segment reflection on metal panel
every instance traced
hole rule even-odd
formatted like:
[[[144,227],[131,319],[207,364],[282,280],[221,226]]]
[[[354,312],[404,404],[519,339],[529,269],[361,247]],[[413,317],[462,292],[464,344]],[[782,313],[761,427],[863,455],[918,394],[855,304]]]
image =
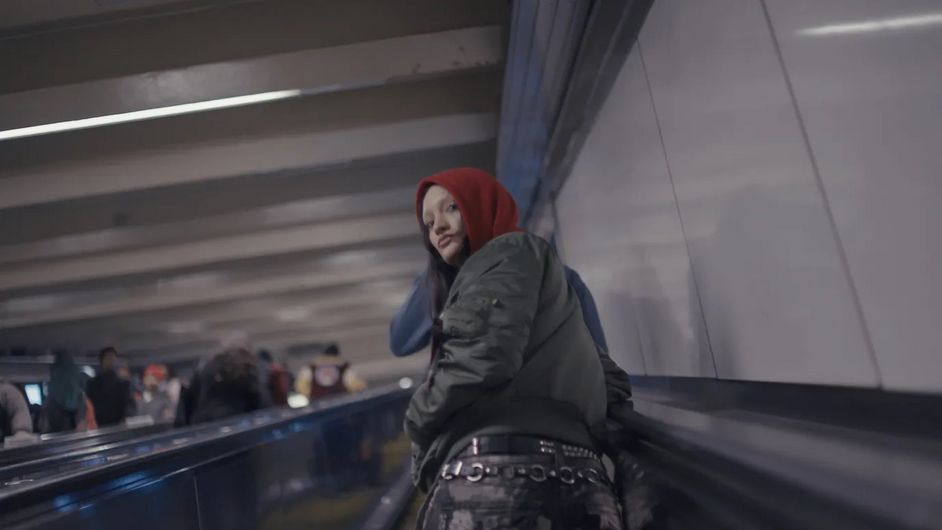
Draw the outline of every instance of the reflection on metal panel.
[[[381,504],[389,486],[397,483],[403,474],[409,446],[400,426],[410,393],[395,387],[318,403],[297,412],[273,409],[100,449],[95,458],[71,458],[68,454],[41,465],[32,463],[13,480],[8,476],[0,477],[0,524],[4,528],[80,529],[132,527],[136,529],[179,528],[355,528]]]
[[[781,50],[782,58],[833,215],[872,340],[884,386],[895,390],[942,391],[942,280],[939,263],[942,258],[942,241],[938,231],[942,223],[942,159],[939,148],[942,144],[942,77],[939,69],[942,46],[942,12],[938,1],[885,2],[844,0],[765,1]]]
[[[641,33],[640,45],[673,180],[719,378],[876,386],[879,381],[822,193],[819,189],[760,2],[713,0],[695,3],[667,0],[656,2]]]
[[[513,195],[521,211],[521,219],[526,219],[539,180],[542,176],[543,162],[547,144],[566,88],[566,82],[582,33],[591,2],[580,0],[522,0],[513,3],[513,20],[505,81],[498,151],[497,175]]]
[[[636,48],[625,64],[560,194],[558,204],[560,242],[567,264],[579,271],[595,297],[610,344],[613,357],[632,373],[663,374],[716,377],[715,370],[702,324],[703,320],[690,270],[690,264],[639,53]]]

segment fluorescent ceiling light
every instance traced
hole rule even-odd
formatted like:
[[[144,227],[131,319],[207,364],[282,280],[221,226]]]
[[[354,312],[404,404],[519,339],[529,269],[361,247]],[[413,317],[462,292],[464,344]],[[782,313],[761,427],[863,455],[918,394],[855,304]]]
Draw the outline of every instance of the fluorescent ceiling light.
[[[0,131],[0,141],[39,135],[83,129],[172,116],[235,107],[255,104],[297,97],[303,94],[301,89],[292,89],[239,96],[225,98],[122,113],[67,121],[20,128]]]
[[[798,34],[809,36],[820,36],[835,35],[905,29],[938,24],[942,24],[942,13],[893,18],[859,21],[861,22],[829,25],[800,30]]]

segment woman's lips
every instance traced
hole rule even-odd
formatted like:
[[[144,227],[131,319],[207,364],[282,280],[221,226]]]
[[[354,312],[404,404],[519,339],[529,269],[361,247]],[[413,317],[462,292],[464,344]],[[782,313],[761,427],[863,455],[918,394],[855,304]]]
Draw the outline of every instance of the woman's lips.
[[[451,243],[453,237],[449,236],[444,236],[438,241],[438,246],[440,249],[444,249],[447,245]]]

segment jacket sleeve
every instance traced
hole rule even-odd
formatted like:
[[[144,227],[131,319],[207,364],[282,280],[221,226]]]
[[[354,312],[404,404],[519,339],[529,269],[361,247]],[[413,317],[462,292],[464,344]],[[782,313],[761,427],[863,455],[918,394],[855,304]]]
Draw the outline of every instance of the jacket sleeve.
[[[494,264],[485,264],[483,273],[458,287],[457,299],[448,305],[442,315],[444,340],[427,379],[414,394],[406,414],[405,428],[412,441],[425,450],[439,434],[449,418],[495,388],[510,382],[520,369],[538,302],[542,279],[543,257],[530,246],[507,244],[501,246]]]
[[[389,337],[389,347],[393,354],[400,357],[409,355],[418,351],[427,346],[430,341],[432,323],[429,314],[429,296],[426,284],[426,273],[423,273],[416,278],[405,302],[396,312],[390,324]]]
[[[7,413],[10,423],[11,429],[11,433],[23,432],[32,433],[32,421],[26,401],[17,388],[7,382],[0,385],[0,405]]]
[[[601,323],[597,308],[593,296],[576,271],[566,266],[565,270],[568,283],[572,286],[579,300],[583,315],[583,319],[591,334],[595,343],[599,345],[603,350],[608,351],[607,341]]]
[[[598,353],[605,377],[607,401],[610,411],[613,405],[630,401],[632,396],[630,379],[628,373],[618,365],[611,358],[601,347],[597,347]]]
[[[631,388],[629,376],[626,371],[616,364],[607,353],[608,348],[593,296],[576,271],[566,266],[565,270],[568,281],[576,293],[581,305],[584,320],[597,346],[598,353],[605,377],[607,396],[607,400],[611,409],[614,404],[630,401],[631,397]]]

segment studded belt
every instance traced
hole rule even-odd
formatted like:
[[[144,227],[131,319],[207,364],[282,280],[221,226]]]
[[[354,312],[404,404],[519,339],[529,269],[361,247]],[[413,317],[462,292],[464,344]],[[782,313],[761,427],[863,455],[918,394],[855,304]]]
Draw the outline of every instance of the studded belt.
[[[471,482],[478,482],[487,477],[500,477],[508,479],[516,477],[526,477],[536,482],[543,482],[549,479],[556,479],[565,484],[575,484],[577,480],[584,480],[593,483],[607,483],[607,477],[603,472],[592,466],[558,466],[538,464],[518,464],[490,465],[480,462],[457,460],[443,466],[440,477],[445,480],[450,480],[461,478]]]
[[[515,455],[532,454],[554,455],[560,453],[567,458],[589,458],[599,460],[599,455],[590,449],[557,441],[528,436],[514,435],[492,435],[472,438],[471,443],[458,456],[474,456],[494,454],[511,454]]]

